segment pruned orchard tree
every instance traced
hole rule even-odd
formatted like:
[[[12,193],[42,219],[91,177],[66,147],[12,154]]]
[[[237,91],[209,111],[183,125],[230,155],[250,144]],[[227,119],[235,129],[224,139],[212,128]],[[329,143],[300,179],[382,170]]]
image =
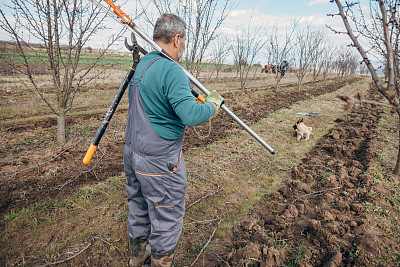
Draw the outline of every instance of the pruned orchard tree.
[[[111,36],[108,43],[89,65],[80,66],[79,63],[83,47],[100,30],[104,30],[103,20],[107,14],[102,13],[98,6],[89,1],[77,0],[12,0],[10,5],[3,5],[0,11],[0,27],[7,32],[15,43],[18,55],[22,58],[22,67],[10,64],[18,73],[28,77],[29,83],[20,80],[28,90],[33,89],[47,105],[53,113],[57,115],[57,142],[63,145],[66,141],[66,113],[71,110],[75,97],[81,87],[95,77],[89,75],[90,71],[96,66],[100,64],[100,60],[116,39],[120,36],[121,32]],[[35,65],[31,61],[32,55],[41,66],[51,71],[52,82],[56,95],[55,99],[45,93],[34,74]],[[44,47],[44,53],[29,42],[33,39]],[[3,57],[2,60],[12,63],[9,58]]]
[[[264,47],[267,41],[264,37],[266,35],[262,33],[265,32],[264,26],[262,25],[256,28],[252,28],[251,18],[247,26],[242,25],[236,29],[236,34],[232,43],[232,51],[234,59],[234,62],[236,66],[240,81],[241,89],[241,95],[243,96],[245,88],[254,78],[258,69],[254,69],[253,64],[257,59],[261,49]],[[251,73],[252,70],[254,75],[249,76]]]
[[[371,16],[366,20],[363,13],[358,17],[352,10],[356,5],[362,11],[359,3],[345,3],[344,7],[340,0],[331,0],[331,2],[335,2],[339,10],[339,14],[332,14],[332,16],[336,15],[340,16],[345,26],[347,35],[351,38],[352,44],[358,51],[371,74],[372,79],[375,84],[378,91],[390,104],[384,103],[381,104],[390,107],[398,114],[398,122],[400,126],[399,84],[399,59],[400,55],[399,46],[400,22],[399,18],[400,6],[400,0],[370,0],[370,12]],[[385,86],[378,74],[371,60],[379,50],[383,58],[387,73],[387,83]],[[397,161],[393,172],[396,176],[400,174],[400,137],[399,144]],[[360,35],[370,41],[366,44],[361,44],[358,38]],[[359,96],[359,102],[363,102],[361,98]]]
[[[268,41],[266,46],[269,56],[270,61],[268,62],[273,65],[278,66],[284,60],[289,61],[290,54],[292,50],[295,45],[294,36],[298,24],[298,20],[294,20],[291,26],[286,25],[284,32],[280,31],[276,24],[270,31],[268,35]],[[282,76],[276,71],[275,77],[276,79],[275,93],[277,94],[279,89],[279,85],[282,78]]]
[[[186,69],[197,77],[199,74],[201,65],[210,42],[214,40],[217,36],[217,31],[232,10],[236,4],[236,0],[206,0],[202,1],[198,0],[180,0],[176,1],[172,0],[152,0],[159,13],[175,13],[181,17],[187,24],[186,48],[184,56],[185,60],[184,64]]]
[[[375,1],[371,1],[368,9],[362,9],[359,3],[357,3],[358,8],[359,18],[355,17],[352,20],[357,30],[368,42],[370,50],[374,52],[373,54],[378,61],[380,57],[385,59],[387,55],[385,41],[384,32],[381,25],[381,20],[375,19],[380,17],[381,10],[380,5],[377,5]],[[399,31],[400,15],[400,1],[396,0],[386,0],[384,3],[387,9],[388,33],[392,45],[394,58],[393,58],[395,77],[399,77],[399,66],[400,60],[399,45],[400,29]],[[385,75],[385,79],[387,80],[389,71],[386,62],[381,62]],[[399,88],[400,79],[396,79],[395,83],[397,83],[395,87]],[[375,55],[379,55],[378,59]]]
[[[322,42],[317,46],[315,51],[313,54],[311,61],[311,69],[313,86],[323,71],[323,67],[327,65],[327,61],[329,61],[329,58],[328,58],[330,47],[328,47],[328,42],[324,33],[320,33],[323,34]]]
[[[364,62],[361,62],[359,68],[360,75],[361,74],[368,74],[368,69],[366,65],[365,66]]]
[[[223,35],[218,35],[216,39],[212,42],[210,52],[211,53],[210,57],[213,62],[214,62],[215,66],[215,67],[210,75],[211,76],[214,72],[215,70],[216,74],[216,78],[218,78],[224,62],[228,55],[231,48],[227,37]]]
[[[336,59],[334,62],[336,74],[337,77],[345,77],[346,75],[353,74],[355,73],[357,66],[360,60],[359,59],[358,55],[355,54],[354,50],[348,47],[342,48],[344,47],[342,47],[337,50]]]
[[[296,45],[293,50],[293,58],[295,58],[296,66],[295,74],[298,80],[298,89],[300,90],[302,86],[305,75],[310,71],[313,64],[313,60],[318,56],[320,49],[323,46],[325,37],[322,32],[313,30],[309,24],[303,29],[297,30],[296,35],[295,41]]]
[[[322,67],[321,72],[322,70],[322,75],[324,82],[325,82],[328,76],[333,72],[334,68],[334,57],[336,53],[337,55],[337,48],[333,47],[329,47],[331,48],[325,50],[322,55],[323,60],[322,61]]]

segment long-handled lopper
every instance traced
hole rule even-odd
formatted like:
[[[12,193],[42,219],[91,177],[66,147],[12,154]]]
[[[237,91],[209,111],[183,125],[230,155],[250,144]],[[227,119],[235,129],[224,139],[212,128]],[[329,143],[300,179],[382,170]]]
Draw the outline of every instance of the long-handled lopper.
[[[133,76],[136,68],[140,60],[139,52],[144,55],[148,52],[138,44],[134,33],[132,31],[131,36],[133,44],[129,45],[125,37],[125,45],[128,50],[132,52],[133,56],[133,65],[129,70],[120,86],[120,87],[103,120],[88,150],[87,151],[83,161],[84,164],[88,164],[97,148],[98,145],[117,107]],[[202,96],[196,91],[191,87],[191,93],[204,104],[206,102],[203,96]]]
[[[95,136],[92,141],[91,145],[87,151],[83,161],[84,164],[88,164],[90,161],[109,123],[120,101],[134,74],[136,68],[140,60],[139,51],[143,54],[148,53],[144,49],[140,47],[137,43],[135,35],[132,32],[132,37],[133,45],[129,46],[125,38],[125,46],[132,52],[133,56],[133,65],[128,71],[115,96]]]
[[[169,56],[167,52],[160,47],[150,38],[143,33],[136,25],[126,13],[121,10],[118,6],[116,6],[112,0],[102,0],[98,3],[100,8],[104,8],[107,13],[108,13],[108,9],[105,8],[99,3],[104,1],[112,8],[114,13],[119,17],[124,25],[128,25],[132,30],[140,36],[146,41],[156,50],[162,55],[170,60],[175,62],[175,60]],[[262,145],[268,150],[269,150],[271,154],[275,154],[275,150],[271,147],[261,138],[249,127],[242,121],[231,111],[222,103],[221,108],[223,110],[230,116]],[[210,92],[189,72],[181,66],[183,70],[193,84],[201,90],[206,95],[210,94]],[[92,144],[85,156],[84,163],[87,164],[90,160],[98,144],[99,143],[95,144],[93,139]],[[114,112],[116,105],[112,110],[113,103],[109,109],[107,113],[106,117],[110,111]],[[123,90],[121,95],[116,103],[118,105],[120,99],[125,90]],[[200,101],[204,103],[205,100],[197,93],[197,95],[201,97]],[[125,78],[123,83],[120,88],[123,86],[127,79]],[[97,0],[90,0],[96,3],[99,1]],[[105,117],[103,121],[102,126],[106,119]],[[129,80],[133,77],[133,72],[132,75]],[[100,126],[98,133],[102,127]],[[128,82],[125,87],[126,90]],[[194,90],[192,89],[192,95]],[[129,70],[127,77],[130,72]],[[114,103],[116,99],[112,102]],[[118,97],[118,93],[116,97]],[[107,125],[109,121],[108,119]]]

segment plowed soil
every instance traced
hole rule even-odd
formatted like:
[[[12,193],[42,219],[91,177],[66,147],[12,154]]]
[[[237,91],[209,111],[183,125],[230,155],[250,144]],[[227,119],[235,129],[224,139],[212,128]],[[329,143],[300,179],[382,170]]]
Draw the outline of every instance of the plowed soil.
[[[114,116],[91,163],[87,166],[82,164],[82,159],[96,130],[103,118],[103,114],[68,117],[68,139],[72,140],[61,148],[54,145],[56,120],[52,119],[23,125],[5,126],[0,127],[0,178],[0,217],[8,212],[32,206],[39,202],[53,201],[74,192],[75,188],[82,186],[83,184],[96,182],[104,180],[108,177],[120,174],[123,170],[122,152],[124,141],[124,132],[126,116],[126,110],[119,110]],[[313,97],[337,90],[346,84],[355,82],[360,78],[354,77],[341,80],[330,80],[325,83],[305,84],[301,90],[294,90],[291,86],[281,87],[281,92],[276,96],[266,89],[249,91],[244,98],[238,99],[237,93],[228,93],[224,94],[228,107],[240,118],[246,123],[250,125],[267,116],[271,112],[290,105],[297,101]],[[212,130],[208,138],[201,139],[192,127],[187,130],[184,141],[184,151],[194,147],[205,146],[242,129],[226,114],[222,114],[214,119],[212,123]],[[200,135],[207,135],[209,130],[208,122],[195,128]]]
[[[398,204],[392,197],[398,195],[397,190],[391,190],[387,184],[398,184],[398,177],[382,176],[376,167],[379,160],[379,155],[371,140],[381,140],[376,128],[381,114],[381,110],[363,106],[356,108],[346,116],[336,120],[337,126],[321,139],[300,164],[292,168],[290,177],[281,184],[274,192],[257,203],[251,215],[242,221],[224,244],[233,244],[225,251],[223,260],[216,258],[217,265],[245,266],[399,266],[398,245],[399,228],[394,226],[399,215]]]

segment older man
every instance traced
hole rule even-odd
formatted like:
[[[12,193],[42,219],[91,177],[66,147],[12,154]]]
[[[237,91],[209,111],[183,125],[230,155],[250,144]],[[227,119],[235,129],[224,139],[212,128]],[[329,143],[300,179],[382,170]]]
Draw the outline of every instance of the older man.
[[[182,147],[185,125],[196,126],[206,121],[218,111],[223,99],[218,93],[212,92],[206,99],[206,104],[197,103],[191,93],[189,79],[180,66],[176,63],[162,56],[156,51],[152,51],[141,59],[130,85],[129,96],[129,106],[124,149],[124,164],[129,211],[128,226],[131,250],[130,266],[141,266],[150,257],[146,246],[148,241],[151,248],[151,266],[172,266],[174,254],[182,229],[185,206],[184,198],[187,184],[185,164],[182,155]],[[185,48],[186,30],[186,23],[179,17],[173,14],[163,14],[157,21],[154,28],[153,40],[176,61],[180,60]]]

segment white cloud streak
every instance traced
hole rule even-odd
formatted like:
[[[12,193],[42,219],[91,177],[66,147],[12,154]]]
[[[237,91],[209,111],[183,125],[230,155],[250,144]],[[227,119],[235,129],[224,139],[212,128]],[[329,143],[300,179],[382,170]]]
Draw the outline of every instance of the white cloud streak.
[[[311,1],[307,4],[308,6],[321,5],[329,4],[329,0],[314,0],[312,1]]]

